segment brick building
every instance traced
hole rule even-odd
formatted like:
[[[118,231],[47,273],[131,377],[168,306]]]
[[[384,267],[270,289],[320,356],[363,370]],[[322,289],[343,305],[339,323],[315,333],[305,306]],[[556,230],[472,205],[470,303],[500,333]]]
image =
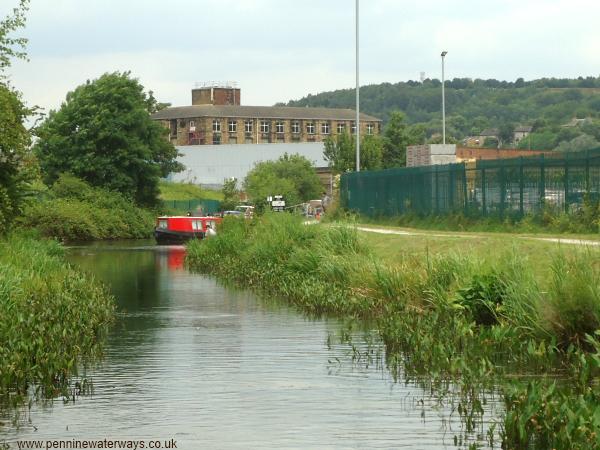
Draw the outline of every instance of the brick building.
[[[240,101],[240,89],[230,86],[206,86],[192,90],[192,106],[166,108],[151,115],[152,119],[160,121],[170,130],[169,140],[176,146],[216,144],[250,144],[273,143],[320,142],[333,135],[349,132],[355,133],[355,111],[348,109],[270,106],[241,106]],[[381,120],[365,114],[360,114],[360,135],[379,134],[381,130]]]

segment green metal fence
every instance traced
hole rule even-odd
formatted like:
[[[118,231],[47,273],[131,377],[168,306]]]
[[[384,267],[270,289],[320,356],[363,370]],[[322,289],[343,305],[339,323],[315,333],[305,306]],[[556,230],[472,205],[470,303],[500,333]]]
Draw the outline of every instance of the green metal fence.
[[[193,199],[191,200],[163,200],[163,207],[178,213],[184,214],[188,212],[191,212],[195,214],[214,214],[220,211],[220,202],[216,200],[204,199]]]
[[[462,213],[473,216],[521,217],[526,214],[535,213],[548,206],[568,212],[582,206],[585,196],[597,202],[600,191],[600,148],[582,152],[545,155],[498,160],[479,161],[475,164],[456,164],[393,169],[369,172],[347,173],[342,176],[340,188],[341,202],[343,206],[369,216],[393,216],[411,213],[422,215],[442,215],[452,213]]]

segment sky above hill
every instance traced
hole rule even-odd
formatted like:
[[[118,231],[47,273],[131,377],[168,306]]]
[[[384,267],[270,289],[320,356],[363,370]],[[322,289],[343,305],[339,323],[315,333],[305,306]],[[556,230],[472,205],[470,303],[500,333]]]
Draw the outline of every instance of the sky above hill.
[[[183,106],[191,103],[190,90],[197,81],[236,81],[242,90],[242,103],[248,105],[268,105],[324,91],[355,86],[355,0],[51,0],[32,0],[26,27],[16,34],[29,38],[29,62],[16,62],[10,71],[13,84],[24,93],[25,100],[48,110],[59,107],[67,92],[89,79],[96,78],[105,72],[130,70],[161,101]],[[592,0],[466,0],[444,1],[362,0],[360,16],[361,84],[418,80],[422,71],[429,78],[441,78],[441,51],[446,49],[446,78],[462,77],[513,80],[519,78],[597,76],[600,72],[600,28],[597,23],[600,12],[600,2]],[[0,17],[16,5],[18,0],[0,0]]]

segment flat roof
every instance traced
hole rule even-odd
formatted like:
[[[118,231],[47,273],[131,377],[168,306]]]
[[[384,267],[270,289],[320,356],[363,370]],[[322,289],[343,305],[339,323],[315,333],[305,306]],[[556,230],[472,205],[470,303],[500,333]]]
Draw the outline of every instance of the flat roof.
[[[164,120],[209,117],[237,118],[278,119],[319,120],[341,120],[348,121],[355,120],[356,112],[351,109],[329,108],[293,107],[279,106],[253,106],[231,105],[192,105],[194,106],[172,107],[163,109],[151,115],[151,118],[155,120]],[[377,122],[381,122],[381,119],[362,113],[359,120]]]

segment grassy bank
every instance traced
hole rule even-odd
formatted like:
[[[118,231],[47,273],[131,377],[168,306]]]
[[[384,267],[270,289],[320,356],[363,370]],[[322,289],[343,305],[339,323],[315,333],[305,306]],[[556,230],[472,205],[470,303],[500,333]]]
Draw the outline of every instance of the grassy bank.
[[[26,394],[47,397],[65,394],[71,378],[77,375],[78,365],[88,358],[93,358],[99,351],[103,333],[114,312],[113,299],[102,286],[88,276],[74,269],[64,261],[62,248],[57,242],[13,236],[0,242],[0,407],[19,403]]]
[[[118,193],[92,187],[83,181],[71,176],[63,175],[54,185],[35,202],[30,204],[18,220],[18,224],[23,228],[35,228],[42,236],[55,238],[64,241],[76,241],[147,238],[152,236],[156,213],[139,207]]]
[[[227,220],[217,238],[189,244],[188,263],[192,267],[265,294],[284,298],[313,314],[331,314],[375,319],[387,349],[387,365],[396,376],[414,380],[428,378],[429,387],[441,396],[448,395],[451,383],[458,383],[460,389],[454,393],[467,433],[475,430],[474,418],[482,415],[482,393],[496,388],[504,395],[507,413],[499,425],[505,448],[592,448],[600,446],[600,417],[594,412],[600,396],[598,381],[600,355],[594,334],[600,327],[600,253],[592,250],[549,251],[546,259],[536,258],[536,252],[522,253],[507,239],[503,246],[496,244],[486,253],[436,251],[424,245],[420,251],[397,252],[382,258],[392,246],[376,248],[350,227],[305,226],[293,216],[279,215],[252,221]],[[543,264],[548,270],[531,270]]]
[[[206,199],[222,201],[223,200],[223,196],[221,192],[201,188],[200,186],[188,183],[178,183],[168,182],[163,180],[159,183],[160,195],[159,197],[163,200],[187,200]]]

